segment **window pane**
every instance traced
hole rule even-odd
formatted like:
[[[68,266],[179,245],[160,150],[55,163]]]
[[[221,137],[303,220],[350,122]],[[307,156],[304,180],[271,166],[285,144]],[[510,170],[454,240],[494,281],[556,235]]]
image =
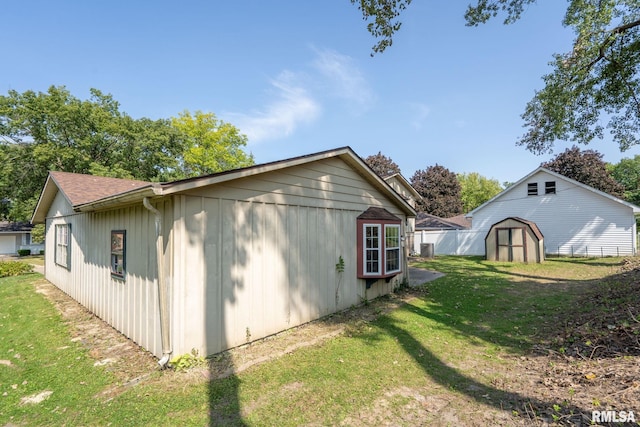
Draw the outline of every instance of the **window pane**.
[[[366,248],[379,248],[379,226],[365,226],[365,233],[366,237],[365,242]]]
[[[380,269],[379,268],[379,250],[366,250],[366,273],[378,273]]]
[[[120,229],[120,231],[111,231],[111,274],[120,278],[124,277],[126,270],[126,231]]]
[[[385,243],[387,248],[392,247],[399,247],[399,227],[393,226],[387,226],[385,229],[385,233],[386,241]]]
[[[386,250],[386,272],[400,271],[400,264],[399,249]]]

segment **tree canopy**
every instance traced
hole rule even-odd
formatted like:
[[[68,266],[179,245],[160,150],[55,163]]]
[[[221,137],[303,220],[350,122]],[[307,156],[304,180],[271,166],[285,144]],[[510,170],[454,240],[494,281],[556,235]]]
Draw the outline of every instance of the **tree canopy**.
[[[574,146],[564,151],[551,160],[542,164],[541,166],[599,190],[620,198],[624,198],[624,189],[623,185],[616,181],[608,169],[606,163],[602,160],[603,154],[593,150],[587,150],[581,151],[578,147]]]
[[[602,139],[607,128],[613,141],[624,151],[640,143],[640,2],[633,0],[570,0],[562,24],[566,27],[572,28],[575,34],[572,49],[564,53],[558,53],[553,56],[552,71],[543,77],[544,85],[527,104],[522,115],[526,132],[516,143],[537,154],[552,152],[555,140],[563,140],[586,144],[597,138]],[[374,53],[382,52],[392,44],[393,35],[401,28],[401,14],[410,4],[412,0],[351,0],[361,11],[368,24],[368,31],[379,41],[373,48]],[[526,6],[533,4],[538,0],[477,0],[466,9],[465,18],[468,26],[476,26],[500,15],[504,16],[503,23],[508,24],[516,22],[524,12]]]
[[[240,133],[239,129],[231,124],[220,120],[212,113],[197,111],[192,115],[189,111],[186,111],[171,119],[171,125],[181,133],[185,139],[183,151],[183,171],[186,176],[195,176],[214,173],[237,168],[253,165],[254,161],[253,156],[244,152],[243,148],[247,143],[247,137]]]
[[[379,176],[383,178],[400,172],[400,168],[391,158],[384,155],[380,152],[375,155],[371,155],[365,158],[364,160],[367,165],[372,168],[375,173]]]
[[[153,120],[146,118],[134,119],[120,111],[120,105],[112,96],[91,88],[89,100],[79,100],[64,87],[51,86],[47,92],[25,92],[9,91],[6,96],[0,96],[0,198],[3,202],[0,211],[4,219],[26,220],[30,217],[48,173],[52,170],[153,181],[167,181],[253,164],[253,158],[241,150],[246,144],[246,137],[230,124],[217,120],[214,115],[198,112],[193,116],[187,112],[174,119]]]
[[[618,163],[609,167],[609,169],[614,179],[624,187],[624,197],[627,201],[636,205],[640,206],[640,155],[636,155],[632,158],[624,158]]]
[[[426,213],[444,218],[456,216],[462,213],[461,188],[455,173],[440,165],[437,164],[426,169],[416,171],[410,180],[411,184],[414,188],[423,198],[417,205],[417,210]]]
[[[499,182],[497,180],[484,177],[478,173],[473,172],[471,173],[458,174],[457,178],[460,184],[460,191],[463,208],[463,212],[467,213],[484,203],[502,191],[503,189]]]

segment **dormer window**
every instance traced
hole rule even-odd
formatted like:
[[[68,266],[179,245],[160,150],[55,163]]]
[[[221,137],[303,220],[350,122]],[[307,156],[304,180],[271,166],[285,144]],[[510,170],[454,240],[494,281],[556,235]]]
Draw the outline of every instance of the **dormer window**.
[[[528,183],[528,196],[534,196],[538,195],[538,183],[534,182],[535,183]]]
[[[556,182],[554,181],[549,181],[545,182],[545,194],[556,194]]]

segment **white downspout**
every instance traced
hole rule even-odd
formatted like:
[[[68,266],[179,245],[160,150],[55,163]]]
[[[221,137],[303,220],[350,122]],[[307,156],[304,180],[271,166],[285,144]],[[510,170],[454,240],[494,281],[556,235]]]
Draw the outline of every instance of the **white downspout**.
[[[172,353],[169,329],[169,321],[168,294],[166,286],[163,248],[164,250],[162,227],[162,216],[161,212],[151,205],[148,198],[144,196],[143,203],[144,207],[154,214],[155,218],[156,242],[157,276],[157,282],[159,302],[159,308],[161,331],[162,350],[163,354],[162,358],[158,362],[161,368],[165,368],[170,360],[170,354]]]

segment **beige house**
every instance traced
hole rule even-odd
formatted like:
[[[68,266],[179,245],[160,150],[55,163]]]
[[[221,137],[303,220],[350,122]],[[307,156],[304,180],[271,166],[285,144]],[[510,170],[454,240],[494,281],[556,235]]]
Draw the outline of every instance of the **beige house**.
[[[399,172],[391,175],[384,177],[384,180],[415,210],[418,200],[422,200],[422,197],[404,177]],[[416,217],[410,217],[407,224],[406,243],[410,253],[412,252],[414,247],[414,236],[416,228]]]
[[[202,354],[213,354],[347,308],[391,291],[407,279],[407,249],[404,244],[408,221],[415,216],[415,210],[348,147],[171,183],[150,183],[51,171],[31,221],[46,224],[46,278],[108,323],[161,359],[162,366],[170,357],[197,350]]]

